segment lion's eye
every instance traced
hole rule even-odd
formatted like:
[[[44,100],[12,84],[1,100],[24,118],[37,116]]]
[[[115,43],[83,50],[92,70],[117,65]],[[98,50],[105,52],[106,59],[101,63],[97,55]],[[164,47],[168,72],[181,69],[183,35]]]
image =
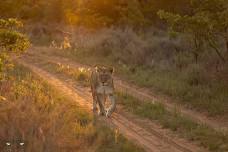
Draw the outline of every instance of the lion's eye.
[[[21,141],[20,146],[23,146],[25,144],[22,142]]]
[[[7,142],[6,145],[9,146],[12,144],[9,142]]]

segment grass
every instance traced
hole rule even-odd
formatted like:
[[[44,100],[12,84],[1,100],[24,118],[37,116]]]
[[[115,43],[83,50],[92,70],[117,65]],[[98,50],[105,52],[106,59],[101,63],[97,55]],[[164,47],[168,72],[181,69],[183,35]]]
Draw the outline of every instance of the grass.
[[[176,132],[183,137],[184,137],[192,141],[196,141],[197,142],[202,146],[209,149],[210,151],[215,152],[224,152],[228,150],[228,137],[227,133],[222,134],[224,133],[217,132],[214,130],[210,128],[205,125],[198,124],[190,119],[180,115],[181,114],[177,111],[169,112],[165,110],[164,106],[161,104],[153,104],[149,102],[141,102],[134,98],[128,95],[124,94],[118,93],[118,100],[120,104],[124,106],[126,110],[135,114],[143,118],[145,118],[159,122],[164,128],[168,128]]]
[[[59,51],[54,51],[55,55],[67,57],[82,63],[91,65],[96,64],[103,64],[113,66],[116,68],[115,71],[118,76],[131,82],[142,87],[152,88],[158,94],[164,94],[173,98],[175,102],[178,102],[185,105],[195,109],[198,111],[206,113],[211,116],[224,116],[228,115],[228,102],[226,102],[228,97],[228,86],[224,82],[217,79],[216,80],[207,78],[207,71],[201,68],[196,65],[193,65],[183,71],[179,72],[174,69],[170,70],[166,70],[159,68],[148,68],[141,66],[133,65],[117,64],[117,60],[116,62],[111,55],[105,58],[90,54],[92,53],[88,51],[79,50],[75,51],[73,50],[69,50],[65,52]]]
[[[10,149],[14,151],[16,146],[21,150],[37,152],[45,151],[56,152],[93,151],[117,152],[121,151],[128,152],[141,152],[143,150],[125,139],[123,136],[119,135],[117,140],[115,140],[117,135],[105,125],[99,122],[94,123],[93,115],[82,109],[74,102],[63,96],[60,93],[50,86],[44,81],[35,76],[27,69],[21,66],[17,65],[14,69],[8,73],[8,79],[0,82],[0,96],[5,97],[0,99],[0,149],[6,151]],[[19,147],[19,142],[23,142],[26,144]],[[5,142],[10,142],[12,146],[7,146]]]
[[[132,113],[142,118],[146,118],[151,120],[156,121],[160,124],[165,128],[171,129],[172,131],[177,132],[180,136],[192,141],[194,141],[213,152],[226,152],[228,149],[228,137],[227,133],[216,132],[215,130],[204,125],[199,124],[181,115],[177,110],[172,112],[167,111],[162,104],[153,104],[150,102],[141,102],[131,96],[122,93],[118,93],[117,98],[118,104],[122,105],[127,111]],[[69,71],[78,71],[73,68],[69,67],[67,72],[58,70],[60,66],[56,64],[52,63],[53,64],[47,63],[42,65],[50,72],[56,72],[66,78],[73,79],[77,81],[73,75],[68,75]],[[88,75],[88,72],[84,75]],[[87,81],[87,79],[84,80]]]
[[[42,63],[41,65],[44,69],[49,71],[50,72],[59,74],[63,74],[63,75],[68,77],[78,82],[81,86],[88,87],[90,84],[89,80],[90,78],[90,72],[91,72],[90,68],[86,69],[88,68],[81,67],[77,68],[73,68],[68,65],[59,63],[49,62],[44,62],[46,63]]]

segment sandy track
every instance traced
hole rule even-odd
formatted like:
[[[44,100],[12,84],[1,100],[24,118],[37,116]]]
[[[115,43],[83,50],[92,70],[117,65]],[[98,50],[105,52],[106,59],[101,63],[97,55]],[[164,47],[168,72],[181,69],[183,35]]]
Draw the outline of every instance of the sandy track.
[[[149,131],[138,125],[131,120],[128,119],[122,115],[117,113],[114,113],[110,119],[105,118],[105,121],[109,124],[116,127],[120,132],[121,133],[130,140],[141,146],[148,152],[199,152],[204,151],[196,146],[185,142],[177,141],[170,139],[164,136],[159,132],[156,129],[150,128],[153,131]],[[81,107],[91,111],[92,103],[92,99],[88,91],[86,92],[81,88],[74,85],[74,87],[66,82],[64,82],[59,79],[54,75],[47,72],[36,66],[31,63],[28,63],[22,60],[18,60],[18,62],[32,70],[32,71],[46,81],[51,85],[55,87],[58,91],[67,96],[79,104]]]
[[[205,124],[209,126],[217,131],[226,132],[228,131],[228,122],[226,121],[220,121],[216,119],[210,118],[203,114],[195,111],[190,110],[180,105],[173,102],[169,99],[165,97],[159,97],[155,95],[151,92],[151,90],[145,88],[141,88],[137,86],[126,82],[117,77],[115,77],[115,86],[117,90],[121,92],[126,93],[142,101],[158,102],[163,104],[168,111],[171,111],[178,110],[181,114],[186,116],[190,118],[199,123]],[[70,59],[54,56],[49,56],[42,54],[44,55],[37,53],[40,51],[36,51],[36,53],[35,53],[37,57],[41,57],[44,60],[55,63],[60,63],[70,65],[70,66],[75,68],[82,67],[88,67],[90,66],[80,64],[70,60]]]

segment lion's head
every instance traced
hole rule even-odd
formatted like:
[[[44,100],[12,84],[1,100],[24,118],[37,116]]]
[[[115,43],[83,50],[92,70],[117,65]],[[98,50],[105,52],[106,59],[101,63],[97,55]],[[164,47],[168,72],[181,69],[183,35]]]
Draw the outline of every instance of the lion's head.
[[[113,79],[112,77],[114,70],[112,67],[98,66],[97,65],[96,70],[98,73],[98,78],[102,85],[105,86],[111,85],[109,84],[112,83],[112,79]]]

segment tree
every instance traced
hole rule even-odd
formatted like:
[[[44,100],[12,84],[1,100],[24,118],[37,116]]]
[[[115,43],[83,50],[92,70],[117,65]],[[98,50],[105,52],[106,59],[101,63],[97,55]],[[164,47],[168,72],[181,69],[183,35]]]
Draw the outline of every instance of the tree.
[[[193,51],[195,57],[196,63],[200,54],[203,50],[203,46],[206,45],[213,49],[221,60],[225,62],[225,58],[221,50],[221,45],[219,45],[219,42],[222,38],[226,44],[227,50],[228,53],[228,6],[225,0],[192,0],[191,5],[193,11],[191,15],[183,15],[166,12],[162,10],[159,11],[158,14],[160,18],[166,20],[169,26],[169,30],[176,34],[179,33],[183,33],[190,37],[195,47]]]
[[[11,19],[3,20],[5,19],[0,19],[0,80],[4,79],[5,77],[5,73],[8,68],[12,67],[12,64],[10,63],[10,59],[12,55],[18,55],[22,53],[27,49],[29,45],[29,41],[26,36],[17,31],[17,30],[23,26],[22,22],[19,21],[15,19]]]

